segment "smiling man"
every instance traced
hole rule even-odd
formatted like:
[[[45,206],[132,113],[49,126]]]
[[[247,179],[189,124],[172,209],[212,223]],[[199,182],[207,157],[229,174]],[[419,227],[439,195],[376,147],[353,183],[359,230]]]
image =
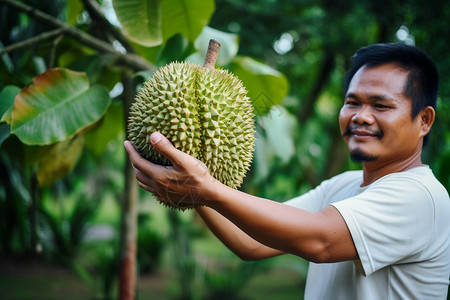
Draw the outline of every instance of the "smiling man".
[[[403,171],[422,165],[421,158],[423,139],[429,132],[434,121],[435,113],[434,109],[436,101],[432,97],[414,100],[424,108],[419,112],[413,112],[413,103],[412,96],[407,96],[404,91],[409,79],[409,72],[399,63],[393,62],[380,65],[361,67],[352,78],[347,90],[344,105],[341,110],[339,119],[344,138],[348,145],[351,157],[354,161],[364,162],[363,166],[366,170],[364,185],[367,185],[386,174]],[[418,90],[413,92],[420,95],[423,91]]]
[[[362,170],[345,172],[321,183],[318,187],[301,196],[282,203],[256,197],[230,188],[215,180],[199,161],[174,148],[168,140],[159,133],[153,133],[150,139],[156,149],[172,161],[172,168],[155,165],[140,157],[128,141],[125,145],[135,169],[136,177],[141,187],[151,192],[163,202],[194,202],[202,204],[197,210],[213,233],[226,245],[244,260],[255,260],[289,253],[311,260],[304,299],[446,299],[450,273],[450,201],[447,191],[437,180],[428,166],[421,162],[421,152],[434,121],[438,87],[438,75],[434,64],[424,52],[418,48],[401,44],[378,44],[360,49],[353,58],[353,64],[346,77],[344,103],[339,116],[341,132],[353,159],[362,163]]]

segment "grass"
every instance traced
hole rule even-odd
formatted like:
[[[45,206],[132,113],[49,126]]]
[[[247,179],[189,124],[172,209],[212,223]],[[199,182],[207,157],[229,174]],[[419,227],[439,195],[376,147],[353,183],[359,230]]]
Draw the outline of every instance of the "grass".
[[[82,282],[77,276],[63,267],[28,259],[20,261],[2,261],[0,264],[0,290],[1,298],[7,300],[50,300],[65,299],[69,300],[80,299],[88,299],[86,295],[92,295],[89,287]]]
[[[261,274],[259,274],[252,278],[249,283],[244,289],[242,293],[242,299],[271,299],[282,300],[303,299],[304,287],[304,278],[296,272],[292,270],[274,268],[268,272]]]
[[[3,258],[0,262],[0,298],[7,300],[83,300],[96,299],[93,292],[72,270],[56,265],[38,260],[12,261],[5,261]],[[243,290],[239,299],[251,300],[268,299],[286,300],[293,299],[302,299],[304,282],[304,275],[289,266],[293,264],[301,264],[297,258],[290,256],[276,258],[271,264],[271,268],[252,277]],[[174,292],[170,289],[174,279],[174,274],[167,270],[163,270],[154,274],[140,275],[137,292],[139,299],[153,299],[157,300],[174,299]]]

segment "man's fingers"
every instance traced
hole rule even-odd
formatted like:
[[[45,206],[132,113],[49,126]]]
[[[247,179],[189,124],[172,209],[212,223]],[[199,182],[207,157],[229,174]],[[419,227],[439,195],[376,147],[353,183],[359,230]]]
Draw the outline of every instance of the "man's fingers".
[[[171,161],[173,166],[178,168],[181,164],[181,160],[184,155],[188,155],[183,152],[175,148],[173,145],[165,136],[158,132],[155,132],[151,134],[150,139],[151,142],[153,147],[162,155]]]
[[[179,170],[185,167],[184,163],[191,159],[191,156],[177,149],[173,145],[165,136],[158,132],[153,132],[150,137],[150,140],[154,149],[158,151],[163,156],[170,160],[174,168]],[[129,141],[125,141],[124,144],[129,156],[132,163],[137,169],[142,169],[145,165],[149,163],[146,159],[142,158],[140,155]],[[202,166],[207,173],[207,167],[197,159],[197,164]],[[158,172],[162,170],[158,168]]]
[[[141,157],[140,155],[129,141],[125,141],[124,145],[134,169],[135,175],[139,183],[140,187],[154,194],[160,202],[177,205],[180,203],[190,205],[193,203],[199,203],[200,199],[198,199],[201,184],[208,178],[209,174],[207,168],[203,163],[191,156],[175,148],[169,140],[160,133],[153,133],[150,138],[151,143],[156,150],[172,162],[172,166],[163,166],[152,163]]]
[[[125,141],[124,144],[125,148],[127,152],[131,162],[132,162],[133,166],[137,167],[139,170],[141,165],[145,160],[145,159],[141,157],[139,153],[135,150],[134,146],[129,141]]]
[[[143,183],[139,181],[138,182],[140,187],[144,189],[153,194],[155,194],[155,190],[150,186]]]
[[[135,170],[135,175],[137,180],[142,183],[148,186],[154,186],[155,183],[153,179],[149,177],[140,171],[136,169]]]

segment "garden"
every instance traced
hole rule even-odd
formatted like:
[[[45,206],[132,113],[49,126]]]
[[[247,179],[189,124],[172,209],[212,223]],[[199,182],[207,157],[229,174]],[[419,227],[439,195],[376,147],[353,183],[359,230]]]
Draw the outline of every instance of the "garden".
[[[297,196],[318,185],[321,181],[345,170],[361,168],[348,158],[346,146],[341,137],[337,120],[342,101],[343,80],[352,55],[359,47],[380,42],[401,42],[416,45],[426,50],[436,62],[442,78],[436,120],[423,158],[446,188],[450,189],[450,83],[450,64],[448,24],[450,19],[450,3],[434,0],[424,5],[418,1],[355,1],[260,0],[256,1],[222,0],[187,1],[179,0],[50,0],[0,0],[0,298],[13,300],[34,299],[302,299],[309,263],[298,257],[287,255],[254,262],[242,261],[211,234],[194,210],[177,210],[161,205],[153,195],[139,188],[123,146],[127,138],[130,107],[145,81],[163,66],[175,61],[186,61],[202,65],[210,39],[220,40],[221,48],[215,65],[236,75],[247,89],[255,116],[255,146],[252,163],[240,189],[251,194],[281,202]]]

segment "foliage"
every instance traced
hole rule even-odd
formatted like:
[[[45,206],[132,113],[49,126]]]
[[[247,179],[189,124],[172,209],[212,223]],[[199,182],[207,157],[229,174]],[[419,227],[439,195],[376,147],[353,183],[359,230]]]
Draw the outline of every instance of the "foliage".
[[[348,0],[341,1],[263,0],[249,2],[234,0],[182,1],[178,0],[156,1],[104,1],[84,0],[22,1],[0,0],[0,252],[8,254],[36,253],[39,235],[43,228],[49,228],[55,242],[59,239],[61,253],[73,254],[66,247],[71,243],[78,248],[86,219],[56,211],[52,213],[43,204],[50,192],[63,182],[68,185],[61,200],[70,199],[70,190],[82,182],[86,183],[85,191],[90,197],[79,197],[81,214],[83,200],[98,198],[100,214],[105,216],[103,203],[112,197],[117,204],[130,198],[125,194],[124,153],[120,145],[125,136],[125,125],[127,109],[141,83],[159,67],[174,60],[186,60],[202,64],[207,43],[211,37],[223,42],[217,65],[235,73],[248,89],[257,114],[257,137],[254,162],[242,188],[247,192],[279,201],[283,201],[306,191],[323,180],[346,169],[360,168],[348,160],[345,146],[340,137],[337,119],[342,100],[342,82],[351,56],[356,49],[371,43],[397,41],[415,44],[425,49],[437,63],[442,80],[436,120],[429,145],[424,154],[424,161],[431,166],[442,183],[450,189],[450,161],[449,106],[450,84],[445,79],[450,76],[450,56],[447,51],[450,4],[444,1],[429,1],[427,5],[415,0],[405,0],[398,3]],[[143,271],[158,268],[160,251],[166,250],[167,237],[149,229],[148,222],[141,217],[138,238],[139,248],[138,259]],[[199,271],[195,261],[187,251],[187,263],[179,262],[178,271],[184,273],[184,282],[190,282],[188,277]],[[186,251],[193,237],[189,223],[183,224],[185,232],[173,226],[173,232]],[[104,272],[111,274],[118,250],[98,255]],[[62,221],[73,220],[73,231],[81,234],[73,240]],[[105,278],[104,294],[109,296],[113,280]],[[187,285],[184,289],[185,296],[193,293]],[[141,197],[140,206],[150,199]],[[213,286],[216,279],[210,279],[209,284]],[[170,227],[178,221],[173,218]]]
[[[15,135],[26,145],[48,145],[67,140],[90,131],[95,131],[98,126],[91,126],[103,116],[111,101],[106,91],[118,86],[119,77],[106,75],[110,72],[114,76],[122,63],[134,57],[132,45],[104,18],[97,20],[109,25],[108,29],[122,42],[124,48],[130,48],[131,54],[125,53],[122,59],[114,61],[114,56],[108,56],[110,51],[115,55],[120,55],[114,48],[115,44],[106,46],[101,38],[92,42],[91,37],[44,13],[35,14],[39,20],[67,30],[69,34],[85,36],[87,46],[107,52],[106,56],[92,53],[82,45],[75,51],[71,36],[67,37],[61,31],[58,42],[70,44],[70,48],[53,46],[49,54],[47,49],[34,55],[41,61],[45,60],[44,55],[51,55],[51,60],[47,65],[60,63],[64,67],[50,68],[33,78],[33,84],[24,88],[16,96],[17,88],[13,86],[5,88],[3,92],[8,100],[1,107],[2,120],[10,124],[11,134]],[[149,46],[157,46],[148,50],[160,52],[149,64],[144,63],[138,64],[129,63],[127,67],[131,67],[136,71],[153,69],[152,65],[159,65],[173,59],[172,47],[177,50],[176,58],[183,60],[190,56],[193,60],[200,49],[205,49],[208,44],[200,45],[197,40],[207,42],[206,36],[219,35],[226,38],[226,49],[237,49],[237,40],[213,29],[203,30],[215,5],[210,1],[189,4],[189,9],[177,12],[183,1],[171,1],[127,2],[115,1],[114,5],[117,15],[123,26],[123,33],[136,44],[136,51],[144,53]],[[237,58],[233,60],[236,51],[231,50],[224,53],[218,61],[227,62],[235,61],[236,71],[241,74],[247,84],[250,94],[258,95],[261,91],[280,103],[286,93],[287,85],[283,75],[261,63],[252,62],[251,58]],[[25,41],[34,44],[49,38],[45,33],[37,32],[31,27],[37,21],[24,15],[18,15],[14,9],[12,16],[24,18],[26,22],[8,25],[13,29],[30,32],[35,35],[37,40]],[[5,79],[0,82],[5,86],[9,81],[7,75],[15,75],[19,64],[12,59],[7,51],[4,55],[11,64],[0,75]],[[59,162],[66,171],[61,173],[60,177],[64,177],[74,166],[78,157],[74,154],[70,163]],[[85,5],[92,18],[98,17],[101,11],[95,11],[95,4],[87,0]],[[140,36],[134,34],[143,34],[147,37],[155,37],[161,35],[162,39],[150,42]],[[15,53],[24,55],[24,60],[29,63],[27,50],[19,48]],[[21,87],[25,87],[33,72],[27,77],[19,76],[22,82]],[[15,42],[15,37],[1,32],[7,42]],[[147,24],[153,34],[143,31],[141,24]],[[17,2],[5,1],[14,8]],[[73,14],[72,9],[77,9],[69,5],[69,15]],[[67,149],[64,147],[56,151],[66,153]],[[26,11],[28,7],[18,6],[20,10]],[[39,181],[50,186],[51,181]],[[155,11],[159,11],[156,16],[148,15]],[[7,127],[2,126],[3,132],[7,132]],[[266,74],[272,76],[267,79],[263,79]],[[80,72],[71,71],[67,68],[72,68]],[[148,21],[156,19],[155,24]],[[45,66],[40,65],[41,69],[46,70]],[[107,62],[108,57],[114,62]],[[9,12],[6,7],[3,12]],[[108,40],[108,35],[102,38]]]
[[[41,221],[43,222],[42,230],[47,232],[43,234],[42,240],[45,244],[44,247],[48,248],[53,255],[52,256],[64,263],[70,262],[76,258],[82,244],[84,236],[87,230],[88,222],[93,216],[99,203],[88,200],[81,199],[76,201],[73,208],[68,212],[64,211],[64,205],[62,202],[60,205],[62,211],[55,213],[48,209],[41,209],[40,212],[42,215]]]
[[[269,267],[266,261],[262,261],[246,262],[234,259],[225,259],[219,262],[219,266],[215,266],[214,270],[206,269],[204,275],[204,285],[206,290],[203,299],[215,299],[219,300],[234,299],[239,299],[239,296],[245,286],[256,273],[261,272]]]
[[[151,215],[141,213],[138,218],[138,222],[139,228],[137,246],[138,244],[138,254],[139,272],[143,274],[155,272],[160,266],[162,255],[165,245],[165,241],[163,235],[159,232],[152,228],[150,223]]]
[[[0,152],[0,183],[1,181],[0,190],[0,251],[8,255],[17,254],[21,255],[31,253],[32,251],[29,236],[30,227],[29,219],[27,214],[30,201],[30,194],[28,193],[27,186],[21,173],[17,162],[11,161],[8,158],[3,152]]]
[[[33,84],[24,89],[15,97],[11,112],[11,133],[17,136],[26,145],[46,145],[66,140],[70,137],[96,122],[105,112],[111,101],[105,88],[97,86],[89,87],[87,75],[60,68],[53,68],[39,75],[33,79]]]
[[[188,6],[185,1],[176,0],[162,1],[137,1],[133,2],[121,0],[114,0],[114,7],[118,18],[128,38],[137,43],[146,46],[154,46],[166,42],[169,38],[178,33],[182,34],[192,42],[194,41],[202,30],[208,23],[210,17],[214,9],[214,1],[210,0],[204,1],[190,1]]]

